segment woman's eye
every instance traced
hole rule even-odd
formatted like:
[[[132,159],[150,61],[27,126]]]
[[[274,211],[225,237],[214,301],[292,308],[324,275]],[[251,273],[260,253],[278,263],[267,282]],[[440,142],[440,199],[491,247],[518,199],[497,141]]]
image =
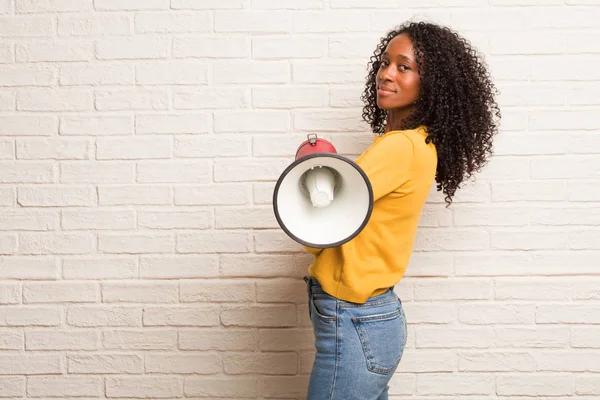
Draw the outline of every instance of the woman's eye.
[[[400,65],[399,68],[402,71],[406,71],[410,69],[408,66],[404,65]]]
[[[380,64],[381,67],[386,67],[388,64],[388,62],[386,61],[381,61]]]

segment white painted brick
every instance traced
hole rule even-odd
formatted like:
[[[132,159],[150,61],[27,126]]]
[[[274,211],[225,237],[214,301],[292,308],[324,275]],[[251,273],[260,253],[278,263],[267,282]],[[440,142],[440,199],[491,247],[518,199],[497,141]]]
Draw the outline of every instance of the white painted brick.
[[[0,377],[0,396],[5,397],[21,397],[25,394],[26,386],[26,378],[17,376],[14,377],[8,376],[4,377]]]
[[[16,254],[18,246],[17,243],[17,236],[13,234],[2,234],[0,237],[0,254],[5,255]]]
[[[274,33],[287,32],[291,31],[292,15],[286,11],[226,11],[215,10],[214,28],[216,33],[227,32],[262,33]]]
[[[560,56],[540,56],[531,61],[530,77],[536,81],[592,81],[597,80],[600,74],[597,70],[591,67],[590,63],[597,63],[599,58],[587,55],[578,55],[574,56],[570,56],[574,64],[568,63]],[[556,74],[551,74],[545,66],[550,63],[556,66]],[[562,69],[568,65],[572,65],[572,73],[568,74]]]
[[[434,277],[449,276],[453,274],[454,260],[453,256],[449,254],[440,254],[421,252],[413,252],[410,257],[409,264],[405,273],[406,276],[417,277],[436,276]]]
[[[137,181],[143,183],[208,183],[212,181],[213,171],[211,160],[166,160],[164,161],[139,161],[137,167]],[[155,189],[158,185],[153,185]]]
[[[2,329],[0,332],[1,336],[0,345],[0,350],[23,350],[24,344],[23,333],[19,330],[15,330],[17,329],[12,330]]]
[[[294,156],[300,144],[307,140],[307,134],[290,134],[276,135],[266,134],[264,135],[257,135],[253,137],[252,148],[253,153],[251,154],[255,157],[289,157]],[[269,186],[270,196],[272,196],[274,187],[274,182],[273,185]],[[340,152],[339,147],[335,148]]]
[[[4,211],[2,216],[0,218],[0,230],[26,230],[41,231],[56,230],[58,226],[57,221],[57,217],[58,215],[56,211]]]
[[[34,13],[57,12],[75,12],[88,11],[93,8],[93,0],[82,0],[78,1],[66,0],[16,0],[16,6],[15,11],[18,13]]]
[[[363,86],[342,84],[343,85],[329,85],[329,94],[330,92],[329,106],[333,108],[355,108],[362,107],[363,103],[360,99],[363,90]]]
[[[248,252],[251,248],[251,237],[248,233],[241,231],[210,231],[212,232],[188,233],[177,234],[176,249],[178,253],[243,253]]]
[[[597,375],[580,375],[575,377],[575,392],[578,394],[585,394],[596,395],[600,393],[600,387],[598,384]]]
[[[73,65],[64,65],[60,67],[59,74],[59,83],[62,85],[120,85],[133,84],[135,77],[134,68],[131,66],[120,64],[107,63],[99,65],[90,64],[82,65],[77,64]]]
[[[0,206],[4,207],[15,206],[16,192],[15,188],[11,187],[0,187]]]
[[[0,14],[5,14],[12,13],[14,10],[14,2],[11,0],[4,0],[0,1]]]
[[[557,54],[564,53],[566,48],[566,38],[565,34],[544,32],[527,32],[511,33],[503,32],[491,35],[491,54],[509,54],[514,55],[525,54],[529,55],[550,54]]]
[[[17,283],[10,283],[0,283],[0,304],[17,304],[21,302],[21,286]]]
[[[194,280],[192,281],[184,281],[180,282],[180,300],[183,302],[209,302],[213,303],[224,302],[254,302],[256,299],[256,291],[254,283],[243,281],[238,282],[234,281],[205,280],[199,281]]]
[[[139,397],[141,396],[149,398],[173,398],[183,396],[183,378],[174,376],[158,377],[149,377],[111,377],[106,379],[106,393],[107,397]]]
[[[367,71],[364,65],[339,61],[340,60],[319,62],[315,61],[310,62],[298,60],[292,60],[292,83],[317,84],[317,83],[326,84],[350,84],[359,82],[362,84]]]
[[[178,301],[178,287],[176,282],[128,282],[126,283],[102,283],[102,301],[106,303],[120,303],[124,302],[147,303],[170,303]]]
[[[461,323],[477,325],[508,324],[516,324],[525,325],[534,323],[535,305],[516,305],[512,304],[500,305],[482,305],[462,305],[459,309],[459,319]]]
[[[92,59],[93,55],[93,48],[91,42],[82,40],[65,40],[65,39],[39,40],[35,39],[16,43],[16,51],[15,53],[17,62],[57,62],[80,61],[87,61]]]
[[[172,253],[175,247],[175,238],[170,234],[148,233],[137,233],[135,234],[100,234],[98,240],[98,250],[104,253],[127,253],[131,254],[146,253]]]
[[[57,207],[80,206],[91,206],[95,204],[96,194],[92,187],[82,186],[34,185],[36,186],[20,186],[17,190],[17,203],[23,207]]]
[[[528,225],[532,211],[526,208],[510,207],[493,207],[489,206],[483,207],[475,207],[471,205],[467,206],[457,206],[454,211],[454,226],[523,226]]]
[[[525,201],[538,202],[561,201],[565,200],[567,189],[567,183],[555,180],[539,181],[526,181],[512,180],[508,182],[499,181],[491,183],[492,202],[504,202]]]
[[[134,185],[120,185],[118,186],[102,186],[98,188],[99,198],[99,203],[101,206],[110,205],[166,205],[171,203],[172,194],[170,188],[166,186]]]
[[[223,108],[226,109],[245,108],[250,103],[249,98],[243,89],[227,86],[212,86],[205,88],[183,89],[173,89],[173,109],[193,110],[198,109],[202,110]],[[272,117],[270,116],[262,121],[268,122]],[[233,113],[230,110],[228,114]],[[249,114],[246,118],[251,117]]]
[[[175,37],[173,40],[173,47],[172,52],[173,58],[249,58],[251,53],[251,45],[250,37],[225,35],[227,36],[212,36],[190,37]]]
[[[179,335],[179,349],[184,350],[207,350],[246,351],[255,349],[258,342],[258,332],[254,329],[218,329],[207,328],[196,330],[182,330]]]
[[[264,204],[271,205],[275,186],[275,182],[262,182],[253,184],[253,201],[255,205]],[[285,154],[291,154],[288,149]],[[256,143],[260,143],[259,140],[255,140]],[[290,149],[294,149],[291,146]]]
[[[296,396],[302,396],[306,390],[306,379],[302,376],[268,376],[264,378],[264,382],[261,387],[260,387],[266,396],[271,397],[290,398]]]
[[[248,229],[277,228],[279,226],[276,221],[272,207],[248,208],[238,208],[220,207],[216,209],[215,220],[217,229],[239,229],[237,228]]]
[[[416,390],[418,394],[427,395],[444,395],[448,394],[465,395],[491,395],[494,391],[494,379],[493,375],[473,374],[454,373],[452,374],[422,374],[417,377]]]
[[[174,189],[174,199],[175,205],[234,205],[249,204],[251,195],[251,187],[245,184],[229,183],[218,183],[220,184],[185,186],[176,186]]]
[[[493,343],[493,336],[491,331],[485,327],[470,328],[464,327],[451,328],[447,327],[437,327],[433,328],[427,327],[416,327],[416,339],[415,348],[489,348]]]
[[[553,106],[564,105],[566,101],[566,92],[564,86],[555,84],[537,83],[529,83],[499,82],[498,85],[500,92],[497,98],[498,103],[500,107],[517,106]],[[499,135],[497,140],[508,135],[504,134]],[[538,142],[538,145],[545,145],[545,143]],[[521,138],[529,136],[521,135]]]
[[[219,259],[214,255],[178,255],[174,256],[140,256],[140,277],[148,279],[164,279],[187,278],[198,278],[217,277],[219,274]]]
[[[142,64],[136,66],[136,83],[140,85],[169,85],[180,84],[178,85],[204,84],[208,84],[208,65],[206,62],[188,61],[166,61],[164,62],[155,62],[151,64]]]
[[[312,35],[292,36],[270,36],[258,36],[252,38],[252,57],[256,59],[271,59],[308,58],[321,58],[325,56],[327,52],[327,38]]]
[[[71,230],[120,230],[133,229],[135,226],[135,213],[131,210],[107,211],[79,211],[63,210],[61,216],[61,225],[64,229]]]
[[[257,303],[291,303],[302,304],[307,302],[306,284],[304,281],[297,279],[272,279],[270,280],[261,280],[256,283],[257,299]]]
[[[38,351],[47,350],[51,351],[62,350],[98,350],[100,346],[100,337],[98,332],[88,331],[48,330],[50,329],[38,330],[27,330],[25,333],[25,342],[26,350],[34,350]]]
[[[0,23],[3,28],[0,37],[48,37],[52,36],[53,30],[53,19],[49,16],[13,16],[11,17],[0,17]]]
[[[290,75],[290,67],[288,61],[257,61],[235,60],[214,61],[213,72],[213,79],[216,84],[250,84],[267,83],[271,84],[278,83],[288,83]],[[241,75],[239,71],[245,71]]]
[[[492,280],[482,279],[421,279],[415,283],[414,291],[416,300],[421,301],[442,300],[446,299],[459,300],[484,300],[492,298],[493,284]]]
[[[223,277],[282,277],[297,276],[306,271],[304,267],[300,270],[294,268],[293,257],[289,255],[229,255],[223,254],[220,258],[220,275]]]
[[[592,153],[596,154],[600,153],[600,135],[597,133],[592,133],[588,134],[584,133],[582,134],[575,134],[570,136],[567,148],[567,151],[571,153]]]
[[[219,306],[211,305],[206,306],[193,307],[149,307],[144,309],[143,318],[143,322],[144,326],[186,326],[207,327],[219,325]]]
[[[23,284],[23,303],[71,303],[94,302],[100,300],[98,284],[91,282],[65,282],[58,281],[54,282],[31,282]]]
[[[194,134],[210,132],[212,124],[212,117],[209,113],[191,114],[156,114],[138,114],[135,118],[135,130],[136,134]]]
[[[123,279],[134,278],[138,276],[136,262],[133,257],[103,257],[99,258],[64,258],[62,265],[62,274],[64,279]]]
[[[199,137],[193,136],[187,136],[175,137],[174,148],[174,156],[185,158],[210,157],[242,157],[250,155],[250,138],[244,137],[237,135],[230,135],[225,134],[221,135],[206,135]]]
[[[405,349],[402,357],[402,361],[398,367],[398,373],[419,372],[452,372],[455,368],[455,355],[450,352],[439,351],[433,352],[409,349]]]
[[[238,353],[224,359],[223,363],[223,367],[226,374],[239,375],[253,374],[272,375],[295,375],[298,371],[298,361],[296,353],[266,353],[258,355],[250,353]]]
[[[11,307],[13,308],[4,307],[0,312],[0,326],[18,327],[45,326],[47,327],[60,325],[61,318],[61,314],[59,309],[55,307],[51,308],[35,306],[33,307]]]
[[[94,0],[94,5],[97,10],[132,10],[130,11],[139,10],[165,10],[169,8],[169,0]]]
[[[498,136],[496,140],[494,153],[499,156],[502,155],[523,155],[564,154],[567,148],[567,135],[563,133],[561,134],[549,134],[543,133],[531,135],[516,134],[510,133],[505,133]]]
[[[249,158],[244,158],[228,159],[224,158],[215,160],[214,173],[214,178],[215,182],[235,182],[276,180],[290,163],[290,160],[278,158],[267,159]]]
[[[96,158],[99,160],[128,160],[143,159],[170,158],[172,155],[172,140],[167,137],[144,137],[142,138],[100,138],[96,140]]]
[[[531,354],[524,352],[499,352],[489,353],[467,352],[458,354],[458,367],[459,371],[477,372],[532,372],[536,370],[536,360]]]
[[[547,351],[535,354],[535,357],[538,371],[543,371],[564,372],[568,371],[579,372],[600,372],[599,353],[587,350],[579,351],[570,351],[566,352],[562,351]]]
[[[157,12],[151,13],[144,13],[135,15],[135,31],[139,33],[148,33],[152,32],[159,33],[178,33],[201,32],[207,32],[211,30],[211,16],[209,12],[199,12],[195,13],[183,12],[171,12],[169,13]]]
[[[233,325],[237,326],[258,327],[291,327],[296,326],[297,320],[294,305],[256,305],[228,306],[223,306],[221,313],[221,321],[224,326],[229,326]]]
[[[571,347],[580,348],[600,348],[600,328],[596,327],[576,327],[571,330]]]
[[[171,8],[176,9],[207,9],[211,10],[214,9],[240,9],[244,7],[246,0],[204,0],[200,2],[196,0],[171,0]]]
[[[524,278],[517,280],[504,278],[496,280],[494,288],[495,292],[495,299],[500,300],[568,300],[571,296],[571,283],[563,281],[565,280],[531,278]]]
[[[530,112],[530,126],[532,129],[547,130],[551,130],[562,129],[566,130],[579,129],[583,130],[592,129],[598,129],[600,126],[594,116],[594,114],[587,110],[572,110],[564,111],[560,110],[548,111],[539,111],[535,110]]]
[[[18,139],[16,143],[16,155],[17,159],[28,159],[32,160],[47,159],[62,160],[87,159],[89,150],[88,141],[79,139],[55,139],[46,138],[42,139]]]
[[[568,201],[600,201],[600,187],[596,183],[596,181],[579,181],[571,181],[567,182],[568,188]]]
[[[597,230],[592,230],[588,231],[581,231],[573,232],[569,234],[569,244],[570,248],[579,250],[586,249],[598,249],[600,245],[598,241],[598,237],[599,233]]]
[[[302,250],[301,246],[290,238],[281,230],[261,230],[254,233],[254,248],[256,253],[269,252],[297,252]]]
[[[93,109],[93,96],[90,90],[82,89],[33,89],[29,90],[18,90],[16,99],[17,110],[30,111],[84,111]]]
[[[17,162],[7,161],[6,162],[0,161],[0,183],[52,183],[54,180],[54,169],[52,164],[48,162],[39,162],[21,161]]]
[[[496,378],[496,388],[498,394],[509,396],[514,396],[518,395],[525,396],[559,396],[557,395],[569,396],[574,393],[574,380],[572,375],[563,374],[533,373],[531,374],[507,375],[501,375]]]
[[[456,250],[484,250],[489,248],[490,242],[490,238],[487,231],[480,229],[473,229],[433,228],[422,228],[416,235],[414,247],[415,251],[433,251]]]
[[[16,106],[16,93],[12,90],[0,90],[0,111],[11,111],[15,110]]]
[[[536,319],[536,323],[540,324],[551,323],[575,324],[580,323],[596,324],[600,319],[600,313],[598,312],[600,308],[597,304],[583,305],[574,304],[572,305],[565,304],[563,305],[539,305],[537,308]]]
[[[100,135],[123,135],[133,133],[134,119],[130,116],[118,116],[106,115],[102,116],[94,115],[83,115],[73,116],[62,116],[60,122],[60,135],[89,135],[93,136]]]
[[[144,211],[138,211],[138,227],[152,229],[208,229],[212,227],[214,218],[211,210],[197,210],[196,211],[174,212],[166,211],[162,212]]]
[[[164,110],[168,108],[169,100],[168,90],[159,88],[154,89],[140,88],[134,89],[97,90],[96,89],[95,104],[97,109],[103,111],[141,110]]]
[[[11,43],[1,43],[0,46],[0,64],[5,64],[14,63],[15,61],[15,54],[14,45]]]
[[[94,248],[95,238],[88,234],[83,233],[79,234],[69,233],[45,233],[35,234],[21,234],[19,238],[19,249],[22,254],[29,255],[60,254],[86,254],[92,252]]]
[[[125,374],[142,373],[144,368],[143,358],[139,355],[131,354],[106,354],[90,355],[79,354],[75,355],[67,355],[68,372],[71,374]]]
[[[259,108],[281,108],[286,109],[304,107],[325,107],[328,103],[328,92],[326,87],[302,86],[290,85],[292,86],[257,87],[252,89],[252,106]]]
[[[314,350],[314,336],[311,329],[300,329],[293,328],[289,329],[259,329],[259,348],[264,351],[285,351],[308,350]]]
[[[492,249],[509,250],[554,250],[567,248],[568,236],[565,232],[560,232],[536,230],[525,230],[521,231],[511,230],[494,230],[491,234],[491,245]]]
[[[120,307],[113,305],[108,306],[75,306],[69,307],[66,313],[66,321],[68,325],[76,327],[85,327],[89,328],[98,327],[132,327],[141,326],[142,318],[142,309],[134,307]]]
[[[371,57],[379,41],[375,36],[365,36],[359,35],[347,36],[342,36],[329,37],[328,48],[328,54],[331,58],[368,59]]]
[[[145,371],[148,373],[165,373],[210,375],[220,373],[220,365],[214,362],[216,355],[209,353],[195,353],[182,355],[178,354],[150,354],[145,357]]]
[[[138,37],[124,38],[100,39],[95,43],[95,52],[98,59],[105,60],[124,60],[147,59],[156,59],[167,58],[169,51],[169,41],[165,38],[156,39],[156,37],[136,36]]]
[[[292,25],[294,33],[318,33],[333,32],[337,33],[342,32],[365,32],[369,30],[369,14],[361,11],[351,11],[301,11],[295,12],[292,16]]]
[[[177,339],[177,332],[172,330],[162,330],[146,329],[144,330],[115,330],[103,332],[103,343],[105,349],[118,350],[174,350]]]
[[[215,111],[215,124],[214,128],[215,132],[234,133],[247,133],[251,132],[266,133],[277,133],[288,132],[290,128],[290,116],[289,112],[281,110],[273,111],[262,111]]]
[[[549,207],[545,208],[539,207],[532,210],[531,217],[531,221],[532,225],[550,225],[554,226],[575,225],[596,225],[600,224],[600,209],[596,208],[559,208]]]
[[[60,164],[60,183],[66,184],[79,183],[126,183],[133,182],[134,171],[134,167],[133,163],[108,161],[99,163],[75,162],[65,162]]]
[[[293,112],[294,116],[294,127],[296,131],[307,132],[315,132],[324,131],[328,132],[359,131],[364,131],[368,129],[366,122],[362,121],[359,110],[328,111],[324,112],[311,110],[311,111],[298,110]]]
[[[32,375],[53,374],[57,374],[61,373],[61,356],[58,354],[11,354],[8,353],[0,355],[0,375]]]
[[[591,279],[587,279],[584,281],[577,281],[573,282],[573,300],[593,300],[600,299],[600,292],[598,289],[598,281]]]
[[[523,30],[530,25],[529,20],[530,16],[525,12],[518,8],[486,8],[479,9],[459,8],[451,12],[452,26],[454,30],[461,31],[504,31]]]
[[[301,2],[297,2],[293,0],[280,0],[277,2],[273,2],[269,0],[252,0],[251,5],[252,9],[324,9],[324,0],[306,0]]]
[[[57,19],[58,23],[58,36],[83,36],[106,35],[126,35],[130,34],[132,25],[131,18],[125,15],[99,14],[97,15],[67,15],[63,16],[59,15]]]

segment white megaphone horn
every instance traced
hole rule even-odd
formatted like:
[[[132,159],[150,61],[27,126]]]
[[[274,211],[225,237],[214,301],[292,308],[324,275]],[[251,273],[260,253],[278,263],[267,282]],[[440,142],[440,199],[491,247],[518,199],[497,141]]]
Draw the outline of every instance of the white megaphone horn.
[[[278,223],[288,236],[297,242],[310,247],[325,248],[338,246],[351,240],[363,230],[371,216],[373,205],[373,192],[370,181],[365,173],[355,162],[338,154],[334,146],[328,141],[309,133],[308,139],[298,147],[294,162],[289,165],[278,178],[273,195],[273,209]]]

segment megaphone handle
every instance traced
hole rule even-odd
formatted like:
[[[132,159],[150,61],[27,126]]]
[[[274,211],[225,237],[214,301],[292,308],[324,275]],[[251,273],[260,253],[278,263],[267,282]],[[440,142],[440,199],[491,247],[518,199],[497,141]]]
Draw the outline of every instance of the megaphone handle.
[[[310,144],[314,145],[315,144],[317,139],[317,135],[313,133],[311,133],[307,135],[307,139],[308,138]]]

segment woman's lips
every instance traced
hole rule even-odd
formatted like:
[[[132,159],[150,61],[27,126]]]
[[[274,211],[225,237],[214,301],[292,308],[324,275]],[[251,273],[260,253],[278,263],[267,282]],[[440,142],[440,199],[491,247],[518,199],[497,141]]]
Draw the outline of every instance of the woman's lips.
[[[389,88],[379,86],[377,94],[384,96],[388,96],[396,93],[395,92],[395,91]]]

